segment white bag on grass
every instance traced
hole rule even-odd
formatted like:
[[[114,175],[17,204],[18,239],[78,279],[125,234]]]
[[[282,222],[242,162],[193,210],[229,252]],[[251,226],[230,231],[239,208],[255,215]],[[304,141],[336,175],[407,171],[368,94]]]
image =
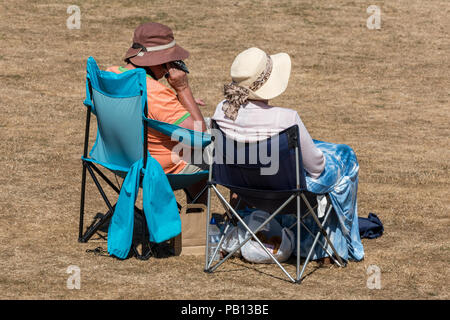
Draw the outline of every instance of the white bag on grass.
[[[268,250],[279,262],[283,262],[287,260],[293,252],[295,244],[295,238],[293,232],[287,228],[282,228],[280,224],[273,218],[264,228],[257,233],[258,238]],[[256,240],[252,239],[242,246],[241,250],[237,250],[237,255],[242,255],[243,258],[250,262],[257,263],[275,263]],[[222,247],[225,251],[230,252],[245,240],[250,234],[240,223],[237,227],[231,227],[227,232]],[[256,210],[243,219],[253,233],[271,214],[261,210]]]
[[[229,253],[239,246],[240,242],[244,240],[243,235],[244,237],[244,232],[239,228],[235,226],[230,225],[230,227],[229,228],[225,234],[223,242],[222,241],[221,249]],[[236,250],[238,251],[233,255],[240,258],[241,254],[240,250]],[[239,236],[239,233],[241,233],[241,236]]]

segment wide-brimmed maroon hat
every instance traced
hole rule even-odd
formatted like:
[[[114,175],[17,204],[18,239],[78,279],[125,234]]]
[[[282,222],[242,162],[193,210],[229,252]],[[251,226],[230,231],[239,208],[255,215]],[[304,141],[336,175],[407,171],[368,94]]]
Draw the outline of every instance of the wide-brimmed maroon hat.
[[[140,66],[153,66],[162,64],[177,60],[183,60],[189,57],[189,52],[178,45],[176,43],[171,29],[163,24],[149,22],[151,23],[145,23],[137,27],[134,33],[132,46],[128,50],[125,56],[124,60],[128,59],[134,64]]]

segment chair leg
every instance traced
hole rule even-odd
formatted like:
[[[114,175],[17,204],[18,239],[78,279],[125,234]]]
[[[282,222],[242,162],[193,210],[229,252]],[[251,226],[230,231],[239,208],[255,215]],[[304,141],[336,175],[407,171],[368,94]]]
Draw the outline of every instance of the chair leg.
[[[111,218],[114,212],[115,211],[108,210],[108,212],[94,224],[87,229],[85,233],[81,236],[81,242],[85,243],[89,241],[92,236],[98,231],[101,226]]]
[[[313,210],[311,206],[306,198],[303,193],[301,195],[307,206],[309,211],[310,211],[313,218],[318,226],[320,230],[319,232],[323,235],[326,241],[334,253],[340,265],[344,265],[344,264],[341,258],[338,254],[334,246],[328,236],[322,225]]]
[[[234,209],[226,200],[223,196],[217,189],[215,186],[211,185],[217,196],[223,201],[233,214],[250,234],[250,236],[245,239],[240,243],[238,247],[231,252],[224,258],[213,266],[211,268],[207,260],[206,271],[211,272],[215,270],[251,239],[254,239],[261,247],[271,259],[285,274],[291,281],[291,282],[295,283],[296,281],[285,269],[260,241],[256,234],[280,212],[284,209],[284,207],[296,196],[293,195],[284,203],[261,224],[256,230],[252,231],[245,223],[239,215]],[[219,247],[223,239],[223,236],[219,243]]]
[[[335,263],[339,264],[339,262],[334,258],[333,253],[330,252],[322,242],[323,241],[317,240],[318,243]],[[317,234],[314,234],[301,220],[301,224],[311,236],[315,238]],[[319,233],[320,235],[320,232]]]
[[[138,252],[136,245],[133,245],[133,250],[136,258],[140,260],[148,260],[153,254],[153,250],[152,252],[150,243],[149,239],[146,236],[147,224],[145,215],[143,211],[138,209],[135,206],[135,208],[142,217],[141,234],[141,253]]]
[[[83,234],[84,213],[85,201],[85,197],[86,177],[86,164],[83,160],[82,163],[82,167],[83,165],[82,172],[81,193],[80,207],[79,228],[79,234],[78,241],[80,242],[84,242],[82,238]]]
[[[79,242],[85,243],[96,233],[101,225],[109,219],[113,215],[114,211],[114,206],[112,206],[103,189],[101,185],[95,175],[92,169],[88,163],[84,162],[83,165],[82,186],[82,190],[80,210],[80,217],[79,238]],[[84,218],[85,198],[86,174],[87,169],[93,180],[104,201],[108,208],[108,212],[96,223],[93,225],[83,234],[83,222]]]
[[[301,213],[300,196],[298,193],[296,197],[297,203],[297,250],[296,255],[297,253],[296,266],[296,273],[297,279],[296,277],[296,282],[299,283],[301,282],[301,277],[303,272],[300,273],[301,253],[301,245],[300,241],[301,233]]]
[[[306,267],[310,260],[312,254],[314,250],[319,238],[322,233],[319,230],[316,235],[313,243],[305,261],[301,272],[299,278],[296,280],[301,281],[301,277],[303,274],[306,268]],[[325,224],[328,218],[332,208],[331,204],[330,206],[329,204],[329,208],[326,214],[324,219],[323,224]]]
[[[209,261],[209,226],[211,218],[211,214],[210,210],[211,206],[211,189],[212,185],[208,184],[207,185],[207,204],[206,225],[206,234],[205,255],[205,264],[204,271],[207,272],[211,272],[210,268],[208,267],[210,266]]]

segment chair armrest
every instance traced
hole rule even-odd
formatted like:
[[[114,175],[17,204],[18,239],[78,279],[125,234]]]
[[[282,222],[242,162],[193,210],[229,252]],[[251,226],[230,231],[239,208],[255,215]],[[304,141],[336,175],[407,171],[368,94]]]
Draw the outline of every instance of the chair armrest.
[[[211,143],[211,135],[205,132],[196,131],[188,129],[175,125],[148,118],[144,116],[142,117],[148,126],[172,138],[172,140],[177,141],[193,148],[204,148]]]

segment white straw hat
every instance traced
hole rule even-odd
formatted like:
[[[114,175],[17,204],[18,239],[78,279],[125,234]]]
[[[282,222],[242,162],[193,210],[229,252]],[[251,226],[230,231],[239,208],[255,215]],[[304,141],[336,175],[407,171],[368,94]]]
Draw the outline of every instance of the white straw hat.
[[[225,116],[235,121],[238,115],[238,112],[241,107],[246,105],[249,99],[262,100],[268,100],[274,98],[284,92],[287,86],[290,75],[291,67],[291,61],[289,55],[285,53],[280,53],[270,56],[260,49],[256,48],[250,48],[240,53],[235,59],[231,67],[231,73],[232,81],[229,85],[224,85],[224,92],[225,100],[222,106]]]
[[[246,50],[237,55],[232,64],[230,73],[233,81],[236,85],[250,89],[249,99],[266,100],[272,99],[284,92],[287,87],[291,69],[291,61],[289,55],[285,53],[280,53],[268,56],[262,49],[253,47]],[[265,81],[262,86],[255,90],[251,90],[252,85],[262,74],[267,68],[270,59],[272,66],[269,76]]]

